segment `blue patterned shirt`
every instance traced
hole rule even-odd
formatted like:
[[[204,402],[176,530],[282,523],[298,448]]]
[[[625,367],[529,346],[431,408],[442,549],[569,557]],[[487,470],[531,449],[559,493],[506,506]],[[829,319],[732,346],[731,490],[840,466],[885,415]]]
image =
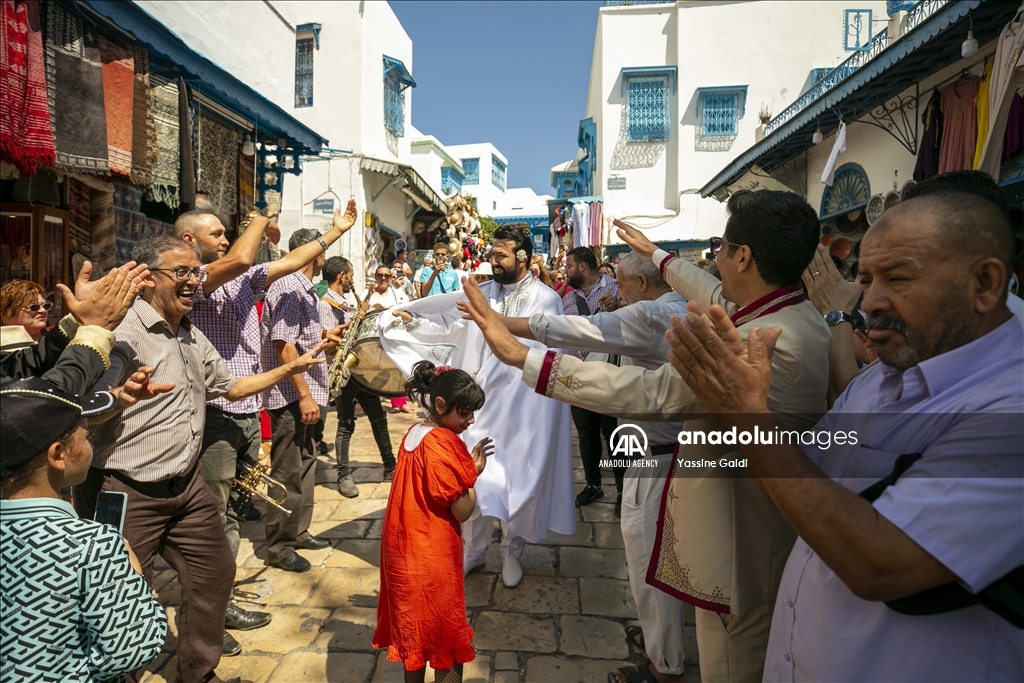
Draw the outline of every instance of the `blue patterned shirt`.
[[[294,272],[276,281],[268,288],[264,303],[263,323],[264,339],[262,350],[262,366],[264,371],[269,371],[282,365],[276,351],[275,340],[294,344],[299,355],[306,353],[320,343],[322,330],[319,310],[320,302],[312,282],[300,272]],[[263,406],[267,409],[277,409],[299,400],[299,394],[291,379],[287,378],[263,393]],[[303,375],[311,395],[318,405],[326,406],[328,402],[327,364],[319,364],[313,366]]]
[[[0,664],[0,680],[4,683],[19,681],[75,683],[115,680],[146,665],[158,655],[166,638],[167,624],[163,608],[153,599],[145,579],[132,569],[122,537],[110,526],[78,518],[70,504],[54,498],[0,500]]]

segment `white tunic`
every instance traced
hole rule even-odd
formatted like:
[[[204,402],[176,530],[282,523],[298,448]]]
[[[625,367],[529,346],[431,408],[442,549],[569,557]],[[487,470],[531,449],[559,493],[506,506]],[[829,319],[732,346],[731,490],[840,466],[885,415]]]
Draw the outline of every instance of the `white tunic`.
[[[407,377],[416,362],[426,359],[465,370],[474,377],[486,393],[486,402],[462,437],[470,449],[484,436],[494,440],[495,451],[475,486],[478,504],[483,515],[500,519],[508,524],[509,534],[537,544],[551,531],[562,534],[575,533],[575,523],[569,405],[539,395],[521,381],[522,370],[505,365],[492,355],[476,325],[462,317],[455,304],[467,297],[462,291],[420,299],[402,308],[418,318],[405,329],[388,310],[378,316],[382,347]],[[528,277],[518,283],[502,286],[490,281],[480,286],[493,309],[510,316],[528,316],[538,313],[559,315],[563,312],[561,299],[552,289]],[[535,348],[544,348],[539,342],[521,341]]]

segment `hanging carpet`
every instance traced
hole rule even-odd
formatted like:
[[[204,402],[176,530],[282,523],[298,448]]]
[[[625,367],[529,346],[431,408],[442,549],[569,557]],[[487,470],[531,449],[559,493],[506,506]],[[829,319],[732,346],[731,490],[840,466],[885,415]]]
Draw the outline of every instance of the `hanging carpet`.
[[[46,88],[46,70],[38,1],[2,0],[2,25],[0,29],[0,158],[13,163],[22,175],[33,175],[40,167],[53,168],[56,154],[53,142]]]
[[[44,34],[46,53],[47,94],[58,168],[107,177],[109,171],[104,107],[103,78],[96,28],[71,15],[60,8],[56,2],[48,2]]]
[[[177,209],[179,205],[180,145],[179,100],[178,86],[176,82],[155,74],[149,74],[150,86],[148,93],[153,118],[154,138],[154,154],[147,197],[152,201],[161,202],[173,209]]]
[[[206,194],[216,213],[225,214],[233,214],[236,210],[238,190],[238,159],[241,142],[241,134],[203,116],[199,116],[196,134],[196,164],[198,168],[197,191]]]
[[[121,176],[130,176],[132,167],[133,133],[134,62],[132,51],[116,44],[104,36],[99,36],[99,45],[102,64],[103,86],[109,168],[111,173]]]
[[[132,145],[131,178],[134,183],[148,186],[156,151],[156,143],[153,112],[149,94],[150,80],[147,47],[140,45],[132,45],[134,71],[132,105]]]

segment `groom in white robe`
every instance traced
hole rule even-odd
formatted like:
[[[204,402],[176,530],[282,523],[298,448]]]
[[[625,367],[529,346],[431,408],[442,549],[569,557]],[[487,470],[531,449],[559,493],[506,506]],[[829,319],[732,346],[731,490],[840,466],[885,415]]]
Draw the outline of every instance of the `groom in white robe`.
[[[521,381],[522,370],[504,365],[493,356],[475,323],[465,319],[455,305],[466,298],[462,291],[424,298],[398,309],[381,313],[378,320],[383,348],[407,377],[415,363],[426,358],[438,365],[448,364],[469,372],[486,392],[486,402],[462,437],[470,447],[484,437],[494,439],[495,452],[475,486],[478,508],[463,525],[465,573],[483,564],[493,528],[491,517],[501,520],[504,535],[500,548],[503,581],[509,588],[518,584],[523,574],[518,561],[526,542],[539,543],[551,531],[562,534],[575,533],[575,519],[569,406],[534,392]],[[528,230],[506,227],[495,231],[491,260],[494,280],[480,286],[493,309],[507,316],[562,315],[562,301],[554,291],[531,276],[528,267],[533,248]],[[526,342],[540,348],[539,342]]]

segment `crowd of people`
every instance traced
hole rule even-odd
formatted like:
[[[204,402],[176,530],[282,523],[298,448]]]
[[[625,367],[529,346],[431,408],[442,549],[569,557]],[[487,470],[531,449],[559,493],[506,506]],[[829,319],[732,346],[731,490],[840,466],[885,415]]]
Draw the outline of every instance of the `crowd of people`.
[[[358,296],[351,261],[324,253],[356,222],[354,200],[325,233],[298,229],[281,259],[255,264],[269,217],[256,212],[232,246],[215,214],[193,210],[178,217],[175,237],[144,238],[133,249],[133,261],[93,281],[88,263],[72,288],[59,285],[67,315],[45,335],[46,293],[31,283],[6,283],[0,293],[3,321],[0,555],[4,614],[2,675],[5,680],[105,680],[133,674],[159,653],[167,633],[167,618],[149,590],[157,554],[177,573],[182,590],[177,636],[177,681],[215,682],[219,658],[241,651],[229,630],[265,627],[273,614],[246,610],[231,600],[240,525],[249,512],[232,480],[260,462],[260,410],[271,417],[270,477],[282,483],[286,496],[263,514],[268,566],[284,572],[311,569],[300,551],[327,547],[330,541],[310,535],[317,455],[326,452],[325,418],[333,397],[339,423],[333,446],[340,495],[359,496],[349,465],[358,405],[366,413],[390,487],[381,540],[381,586],[373,644],[404,665],[406,682],[422,683],[428,663],[441,683],[457,682],[475,654],[465,608],[464,576],[482,565],[498,521],[503,584],[513,590],[524,577],[519,561],[526,544],[575,531],[577,509],[605,496],[600,459],[624,424],[644,435],[641,453],[627,452],[612,470],[630,585],[640,621],[626,632],[649,661],[608,672],[616,683],[684,681],[683,604],[694,604],[701,676],[705,681],[1024,681],[1024,302],[1011,292],[1014,249],[1011,209],[999,186],[982,173],[964,171],[925,180],[872,225],[861,242],[858,279],[848,283],[819,244],[819,217],[800,196],[782,191],[735,192],[711,261],[697,266],[660,249],[634,227],[616,220],[619,236],[631,249],[615,263],[600,263],[591,248],[567,249],[553,257],[554,277],[524,228],[499,227],[487,259],[466,270],[441,242],[416,273],[402,253]],[[370,310],[383,348],[406,379],[406,395],[423,417],[393,449],[381,398],[351,382],[331,397],[326,360]],[[124,496],[123,529],[91,521],[103,495]],[[577,430],[586,486],[574,496],[570,423]]]

